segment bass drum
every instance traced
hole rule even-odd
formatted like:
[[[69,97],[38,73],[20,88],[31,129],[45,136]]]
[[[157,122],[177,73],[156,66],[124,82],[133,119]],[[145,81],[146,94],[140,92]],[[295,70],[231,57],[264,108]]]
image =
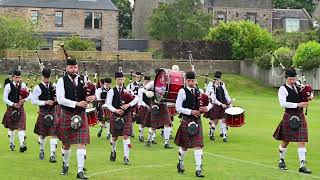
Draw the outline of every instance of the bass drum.
[[[182,71],[167,69],[160,69],[156,75],[154,83],[154,85],[155,99],[159,102],[168,102],[175,103],[178,95],[179,90],[184,87],[185,81],[185,73]]]

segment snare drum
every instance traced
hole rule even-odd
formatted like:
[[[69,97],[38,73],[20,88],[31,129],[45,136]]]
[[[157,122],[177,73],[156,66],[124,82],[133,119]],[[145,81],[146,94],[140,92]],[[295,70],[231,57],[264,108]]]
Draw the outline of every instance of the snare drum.
[[[158,102],[168,102],[175,103],[176,101],[179,90],[184,87],[185,81],[185,75],[183,71],[180,71],[168,69],[160,69],[155,78],[154,85],[155,97]]]
[[[97,114],[95,108],[89,108],[87,109],[86,110],[86,115],[88,120],[88,124],[89,126],[93,126],[97,124],[98,122]]]
[[[245,110],[239,107],[230,107],[225,110],[226,116],[226,122],[227,126],[232,127],[240,127],[244,125],[245,123],[245,116],[244,114]]]

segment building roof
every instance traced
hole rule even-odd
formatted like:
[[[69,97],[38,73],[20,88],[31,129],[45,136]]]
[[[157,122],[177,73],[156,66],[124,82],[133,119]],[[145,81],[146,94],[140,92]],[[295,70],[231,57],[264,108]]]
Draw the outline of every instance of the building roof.
[[[0,6],[19,7],[27,7],[48,8],[53,8],[74,9],[83,9],[104,10],[111,10],[116,11],[118,10],[115,5],[110,1],[112,0],[53,0],[55,1],[49,0],[0,0]]]
[[[273,7],[272,0],[204,0],[204,6],[207,7],[219,7],[238,8],[257,8],[268,9],[272,9]]]
[[[274,20],[276,18],[297,18],[302,19],[311,20],[311,18],[307,11],[304,9],[274,9],[273,12],[273,16]]]

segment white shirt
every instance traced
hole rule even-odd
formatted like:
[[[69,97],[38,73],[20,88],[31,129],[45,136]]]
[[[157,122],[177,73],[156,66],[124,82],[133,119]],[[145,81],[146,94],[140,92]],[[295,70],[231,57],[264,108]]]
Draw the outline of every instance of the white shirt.
[[[136,86],[140,89],[140,86],[138,86],[142,83],[136,81],[131,83],[129,83],[126,88],[128,90],[134,91],[134,90]],[[134,83],[135,83],[138,85],[134,85]],[[131,87],[131,88],[130,89],[130,87]]]
[[[112,104],[114,93],[113,88],[109,90],[107,96],[106,104],[105,104],[101,107],[107,107],[110,111],[115,112],[117,109],[115,107],[114,108]],[[135,100],[133,100],[129,103],[130,107],[131,107],[137,104],[139,100],[139,99],[136,95],[134,99]],[[126,90],[122,87],[121,88],[122,88],[122,91]],[[119,89],[119,86],[116,86],[117,89]]]
[[[217,105],[220,106],[223,104],[223,103],[219,101],[216,97],[216,91],[215,93],[212,86],[211,98],[212,102],[212,103]],[[223,82],[222,87],[224,91],[225,97],[228,103],[231,103],[231,99],[226,88],[224,83]],[[213,85],[217,88],[219,86],[215,85]]]
[[[96,100],[101,100],[101,96],[102,90],[103,87],[96,89],[96,94],[95,92]],[[105,90],[106,89],[108,88],[104,86]],[[108,90],[108,92],[109,92],[109,91]]]
[[[183,108],[182,103],[183,105],[183,103],[186,99],[186,94],[184,88],[181,88],[178,93],[178,97],[177,98],[175,108],[176,106],[176,111],[183,114],[187,115],[191,115],[192,110],[187,108]],[[210,110],[212,108],[212,104],[210,102],[208,106],[207,105],[207,110]],[[187,86],[187,88],[190,92],[192,90],[190,89],[194,89],[196,88],[191,88]]]
[[[144,88],[140,88],[138,92],[138,97],[139,101],[138,105],[141,106],[148,107],[148,105],[143,101],[143,97],[144,93],[145,93],[148,91]]]
[[[209,83],[206,88],[206,94],[208,95],[212,94],[210,93],[213,92],[213,81],[209,82]]]
[[[59,78],[59,79],[57,83],[57,87],[56,90],[57,100],[58,104],[68,107],[73,108],[77,107],[76,106],[77,101],[75,101],[65,98],[65,94],[64,83],[63,77]],[[76,76],[75,80],[76,84],[77,86],[78,84],[78,80],[79,76]],[[70,79],[72,82],[72,78],[69,76],[68,76]]]
[[[286,99],[289,93],[288,92],[286,88],[284,87],[286,86],[281,86],[279,89],[278,93],[278,97],[279,101],[281,107],[286,108],[295,108],[299,107],[297,105],[298,103],[287,102]],[[296,92],[297,90],[295,86],[293,86],[295,90]],[[287,86],[291,88],[292,90],[292,87],[287,84]]]
[[[9,94],[11,90],[11,87],[9,82],[8,84],[6,84],[4,89],[3,98],[4,103],[8,105],[9,106],[13,106],[14,102],[10,101],[9,98]],[[21,84],[21,88],[25,88],[29,89],[26,86],[26,84],[22,82]],[[31,94],[29,94],[29,96],[25,99],[28,100],[31,98]],[[14,85],[15,87],[16,85],[16,84],[13,80],[12,82]]]
[[[45,105],[45,101],[41,100],[39,100],[39,96],[41,95],[42,91],[39,85],[36,85],[34,88],[34,90],[32,94],[32,96],[31,103],[39,106],[43,106]],[[43,85],[46,86],[46,84],[42,82]]]
[[[146,86],[145,84],[145,89],[148,90],[153,90],[154,88],[154,81],[150,81]]]

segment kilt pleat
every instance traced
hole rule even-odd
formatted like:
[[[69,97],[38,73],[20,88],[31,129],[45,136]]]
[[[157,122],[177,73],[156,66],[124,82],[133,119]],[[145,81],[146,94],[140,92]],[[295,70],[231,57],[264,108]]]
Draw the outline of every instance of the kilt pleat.
[[[56,136],[56,130],[57,120],[58,122],[56,115],[55,109],[49,110],[49,111],[42,109],[40,109],[38,113],[38,116],[36,124],[35,123],[34,133],[45,137],[48,136]],[[52,126],[51,127],[47,127],[44,122],[44,117],[49,114],[52,115],[54,117],[54,121]]]
[[[19,129],[26,130],[26,116],[25,111],[23,106],[17,110],[20,111],[20,115],[19,119],[13,119],[12,115],[10,114],[17,108],[7,106],[7,109],[4,115],[2,123],[6,129],[7,128],[10,129],[15,130]]]
[[[125,123],[124,121],[124,126],[122,130],[117,130],[115,127],[115,119],[118,117],[114,112],[113,115],[110,119],[110,133],[111,133],[113,137],[124,136],[124,135],[131,136],[132,134],[132,116],[131,118],[132,113],[128,112],[125,116],[124,114]]]

